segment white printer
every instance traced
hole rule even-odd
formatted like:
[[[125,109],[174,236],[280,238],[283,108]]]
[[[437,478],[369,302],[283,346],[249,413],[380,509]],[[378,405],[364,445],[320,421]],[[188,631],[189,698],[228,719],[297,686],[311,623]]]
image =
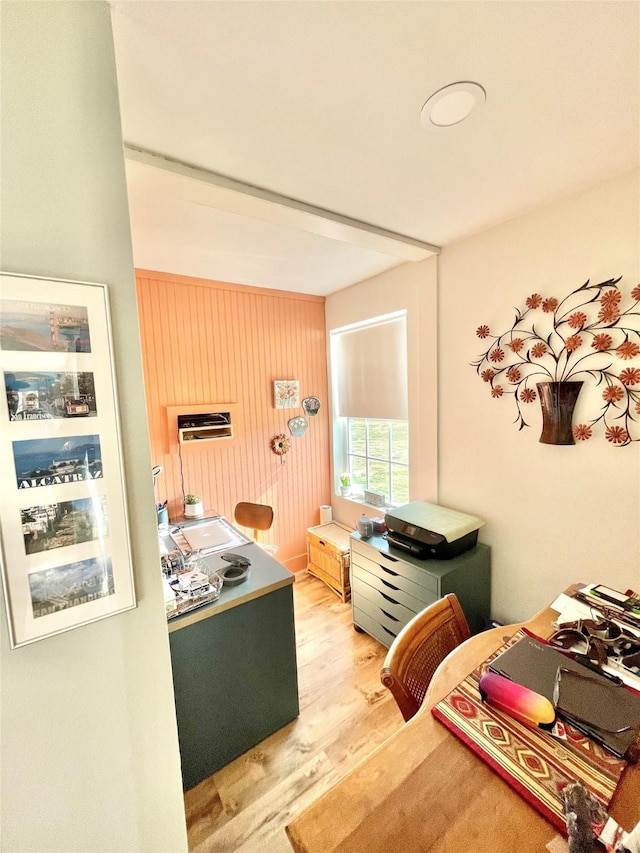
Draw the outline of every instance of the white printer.
[[[478,529],[485,523],[478,518],[455,510],[421,501],[414,501],[388,511],[385,516],[388,545],[420,559],[450,559],[474,547],[477,543]]]

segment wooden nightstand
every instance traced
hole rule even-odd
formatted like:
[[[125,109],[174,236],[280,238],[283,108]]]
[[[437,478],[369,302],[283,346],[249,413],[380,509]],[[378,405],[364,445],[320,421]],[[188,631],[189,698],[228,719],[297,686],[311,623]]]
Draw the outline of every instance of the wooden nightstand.
[[[336,522],[331,522],[307,529],[307,542],[308,572],[322,580],[339,595],[343,602],[349,601],[351,596],[349,572],[350,560],[350,534],[354,529]]]

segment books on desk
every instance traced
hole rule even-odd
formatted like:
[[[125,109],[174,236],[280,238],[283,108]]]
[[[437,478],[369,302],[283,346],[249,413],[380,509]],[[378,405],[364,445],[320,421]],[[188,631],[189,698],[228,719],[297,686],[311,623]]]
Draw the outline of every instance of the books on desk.
[[[636,744],[640,730],[640,695],[628,689],[614,676],[598,673],[555,648],[525,635],[490,662],[490,669],[544,696],[552,702],[558,715],[569,722],[576,728],[620,757],[624,757]]]

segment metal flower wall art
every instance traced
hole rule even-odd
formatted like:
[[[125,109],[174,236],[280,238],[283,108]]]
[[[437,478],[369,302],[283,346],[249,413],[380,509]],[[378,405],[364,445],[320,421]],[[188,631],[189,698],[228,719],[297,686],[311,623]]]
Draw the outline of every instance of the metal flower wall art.
[[[543,426],[540,442],[554,444],[574,444],[576,440],[585,441],[602,431],[606,440],[619,448],[640,439],[640,284],[634,287],[626,299],[618,285],[621,277],[596,284],[585,283],[561,299],[534,293],[526,299],[524,310],[517,309],[514,321],[507,330],[495,336],[486,324],[476,329],[477,338],[490,342],[485,352],[472,365],[495,399],[513,395],[519,428],[529,427],[527,409],[538,398],[542,408]],[[586,382],[602,390],[592,398],[598,401],[592,416],[577,424],[572,424],[573,410],[580,390]]]

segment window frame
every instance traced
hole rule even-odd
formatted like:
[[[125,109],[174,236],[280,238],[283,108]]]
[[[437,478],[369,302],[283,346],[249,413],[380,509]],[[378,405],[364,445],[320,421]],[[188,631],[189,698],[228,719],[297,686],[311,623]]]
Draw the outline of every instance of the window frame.
[[[341,454],[335,454],[334,460],[341,456],[343,464],[341,470],[349,472],[352,477],[351,496],[364,500],[364,490],[381,491],[371,484],[370,475],[370,462],[381,462],[388,466],[388,474],[387,485],[384,490],[385,498],[385,506],[389,507],[401,505],[409,500],[408,496],[410,472],[409,449],[409,420],[396,419],[348,417],[336,418],[337,429],[342,433]],[[388,428],[387,447],[386,457],[371,453],[370,442],[371,425],[377,423],[386,424]],[[402,425],[406,430],[407,434],[406,447],[406,461],[399,461],[393,458],[394,444],[394,424]],[[364,423],[365,449],[364,453],[352,450],[352,441],[351,424],[355,421]],[[406,469],[407,483],[407,499],[397,499],[394,493],[394,482],[393,473],[399,469]],[[351,463],[352,459],[361,460],[364,467],[366,484],[354,483],[353,478],[354,467]]]
[[[407,309],[398,310],[339,327],[330,330],[330,343],[332,407],[332,457],[335,493],[364,504],[364,490],[383,491],[371,484],[370,471],[371,463],[380,462],[388,467],[384,507],[398,506],[409,500],[411,471],[410,423],[408,405],[409,362],[407,336]],[[370,425],[373,421],[389,425],[386,456],[372,455],[369,451]],[[349,422],[365,421],[365,454],[352,452],[350,445],[350,433]],[[392,459],[394,424],[401,424],[406,433],[406,444],[401,455],[405,457],[405,462]],[[394,499],[394,483],[399,469],[405,469],[407,499]],[[365,485],[354,483],[351,459],[362,460],[365,467]],[[345,488],[341,482],[341,471],[351,474],[349,486]],[[359,348],[354,350],[351,335],[361,333],[365,336],[359,339]],[[377,377],[372,387],[364,378],[370,373]],[[395,358],[391,357],[390,345],[395,341]],[[381,331],[386,337],[381,340]]]

